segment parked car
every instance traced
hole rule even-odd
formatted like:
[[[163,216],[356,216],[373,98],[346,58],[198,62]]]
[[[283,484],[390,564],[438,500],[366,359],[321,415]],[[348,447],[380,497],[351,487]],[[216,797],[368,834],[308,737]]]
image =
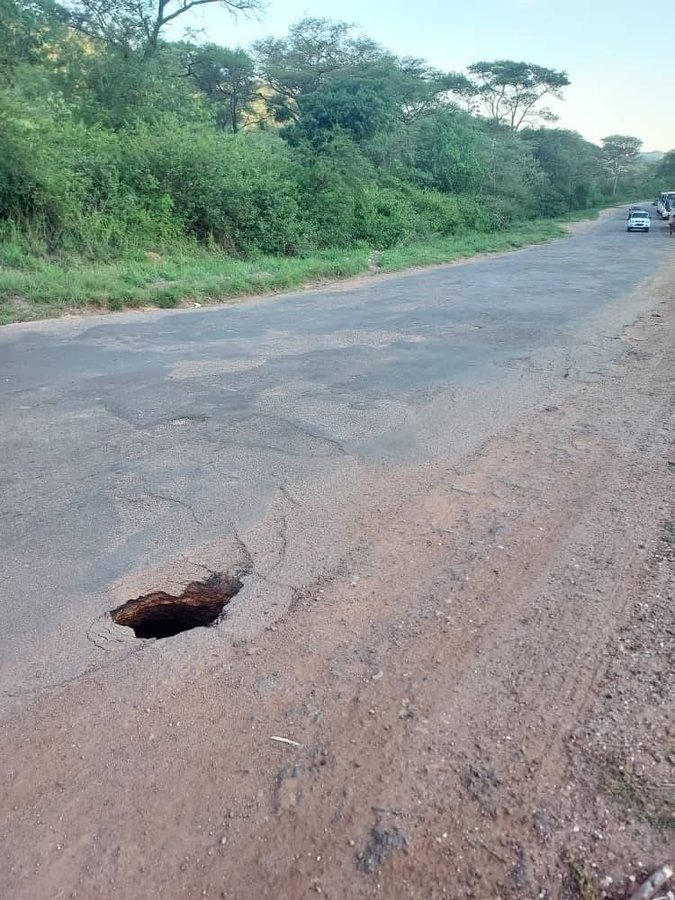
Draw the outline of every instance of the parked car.
[[[672,207],[675,202],[675,191],[667,191],[660,194],[657,200],[657,211],[662,219],[668,219]]]
[[[640,231],[649,232],[651,224],[651,219],[650,215],[646,210],[642,209],[631,208],[627,222],[627,232]]]

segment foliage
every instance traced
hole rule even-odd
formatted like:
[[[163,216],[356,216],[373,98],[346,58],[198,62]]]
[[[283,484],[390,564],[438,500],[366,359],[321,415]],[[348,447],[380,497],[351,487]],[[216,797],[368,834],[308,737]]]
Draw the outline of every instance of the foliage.
[[[475,82],[477,100],[487,116],[492,120],[517,130],[527,124],[539,120],[554,122],[557,118],[549,108],[539,105],[547,95],[561,100],[563,88],[569,86],[570,82],[566,73],[530,63],[507,60],[498,60],[491,62],[478,62],[469,66],[468,70]]]
[[[299,119],[298,101],[302,95],[318,91],[331,77],[347,74],[357,68],[380,59],[384,52],[374,41],[354,34],[353,26],[344,22],[337,22],[316,18],[304,18],[291,27],[286,38],[268,38],[254,43],[254,50],[261,77],[271,89],[269,100],[270,108],[279,123]]]
[[[601,202],[604,182],[604,163],[600,149],[586,141],[576,132],[554,129],[541,129],[523,131],[523,138],[531,148],[534,158],[546,174],[548,181],[543,192],[543,204],[550,214],[557,214],[576,209],[591,207]]]
[[[447,193],[477,193],[485,183],[486,169],[481,154],[482,132],[470,116],[452,108],[443,108],[431,116],[426,117],[411,130],[411,165],[415,181],[420,184]]]
[[[261,8],[263,0],[65,0],[62,10],[65,22],[71,27],[94,39],[102,41],[121,50],[127,55],[138,52],[148,59],[158,51],[162,31],[169,24],[195,7],[216,4],[231,13],[255,11]]]
[[[670,185],[675,183],[675,150],[669,150],[663,157],[656,166],[655,173],[655,177]],[[666,189],[670,189],[668,186]]]
[[[208,44],[203,46],[191,47],[186,52],[186,74],[193,78],[201,92],[218,106],[216,121],[223,128],[235,133],[246,124],[246,119],[254,116],[253,107],[254,101],[262,97],[253,59],[241,47],[233,50],[213,44]]]
[[[52,22],[48,5],[37,0],[27,0],[21,4],[11,0],[0,0],[0,34],[3,38],[0,42],[0,73],[5,81],[9,81],[20,63],[37,63],[40,58],[40,51],[48,37]]]
[[[307,17],[292,27],[286,37],[258,41],[249,54],[245,49],[162,39],[164,25],[193,5],[189,0],[167,0],[156,7],[147,0],[69,0],[63,7],[46,0],[0,0],[0,72],[0,253],[9,271],[31,268],[55,279],[61,258],[110,267],[151,254],[193,254],[247,266],[259,258],[301,261],[337,252],[339,259],[367,259],[371,249],[391,259],[414,259],[422,243],[448,255],[456,247],[502,246],[500,235],[523,233],[528,221],[600,205],[621,180],[621,192],[643,193],[654,171],[624,153],[636,139],[611,137],[602,150],[570,131],[525,126],[548,115],[543,103],[567,85],[567,75],[535,65],[505,61],[475,64],[468,73],[441,72],[422,60],[396,56],[345,23]],[[168,304],[188,291],[183,281],[158,299],[148,288],[124,282],[119,291],[106,288],[113,303],[149,296]],[[231,11],[258,9],[259,0],[234,0],[220,4]],[[49,294],[44,282],[16,276],[16,284]],[[665,180],[673,165],[670,153],[659,165]],[[234,277],[225,294],[248,281]],[[80,283],[99,290],[89,276]]]
[[[607,168],[613,180],[613,186],[612,193],[615,194],[621,177],[631,170],[638,158],[643,142],[638,138],[626,135],[614,134],[602,139],[602,149]]]

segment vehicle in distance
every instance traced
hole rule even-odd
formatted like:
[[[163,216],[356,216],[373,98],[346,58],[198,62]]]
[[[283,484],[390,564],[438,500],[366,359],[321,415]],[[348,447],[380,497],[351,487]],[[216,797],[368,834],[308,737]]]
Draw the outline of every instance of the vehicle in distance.
[[[675,206],[675,191],[668,191],[666,192],[662,192],[657,199],[656,204],[658,213],[663,219],[667,219]]]
[[[638,231],[642,231],[649,232],[651,224],[651,218],[648,212],[644,209],[632,208],[629,214],[627,222],[627,232]]]

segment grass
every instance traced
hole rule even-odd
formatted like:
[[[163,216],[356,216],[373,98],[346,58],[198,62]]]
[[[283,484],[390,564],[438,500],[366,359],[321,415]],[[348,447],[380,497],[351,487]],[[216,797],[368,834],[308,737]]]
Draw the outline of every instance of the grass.
[[[477,255],[483,253],[513,250],[529,245],[549,241],[567,234],[557,221],[542,220],[522,224],[501,232],[486,234],[476,233],[464,236],[432,240],[423,243],[406,245],[392,248],[384,251],[380,254],[379,268],[383,271],[394,272],[409,268],[444,263]]]
[[[664,794],[657,790],[648,788],[633,775],[626,771],[610,767],[610,771],[604,785],[607,792],[625,808],[631,810],[633,814],[642,820],[659,829],[675,829],[675,796],[667,790]]]
[[[675,545],[675,521],[671,521],[664,524],[663,537],[664,541],[671,545]]]
[[[223,254],[195,249],[191,252],[184,250],[153,258],[140,257],[104,263],[73,259],[60,261],[28,257],[11,267],[2,264],[2,252],[0,248],[0,324],[57,316],[69,312],[147,307],[172,308],[189,301],[206,304],[242,296],[292,289],[313,281],[346,277],[366,271],[368,263],[368,249],[349,251],[326,251],[307,258],[266,257],[247,261],[232,259]]]
[[[510,250],[562,237],[565,233],[561,223],[567,219],[524,222],[498,233],[475,233],[400,246],[373,254],[366,248],[324,251],[303,257],[262,257],[250,260],[232,259],[224,254],[196,247],[185,247],[160,255],[143,253],[113,262],[94,262],[74,257],[61,259],[28,255],[12,244],[0,245],[0,324],[54,317],[68,313],[115,310],[144,307],[171,308],[190,303],[210,304],[247,296],[291,290],[313,283],[363,274],[376,268],[383,272],[394,272],[413,267],[443,263],[484,253]],[[593,218],[599,212],[593,209],[575,218]]]
[[[564,854],[564,860],[567,864],[569,868],[579,897],[583,900],[600,900],[602,894],[595,884],[592,878],[588,873],[585,866],[569,851]]]

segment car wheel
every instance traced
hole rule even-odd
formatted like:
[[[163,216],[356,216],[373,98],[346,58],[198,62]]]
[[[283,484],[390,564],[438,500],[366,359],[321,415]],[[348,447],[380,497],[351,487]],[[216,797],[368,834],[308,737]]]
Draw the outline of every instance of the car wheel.
[[[645,229],[646,233],[649,233],[650,229],[651,228],[647,228]]]

